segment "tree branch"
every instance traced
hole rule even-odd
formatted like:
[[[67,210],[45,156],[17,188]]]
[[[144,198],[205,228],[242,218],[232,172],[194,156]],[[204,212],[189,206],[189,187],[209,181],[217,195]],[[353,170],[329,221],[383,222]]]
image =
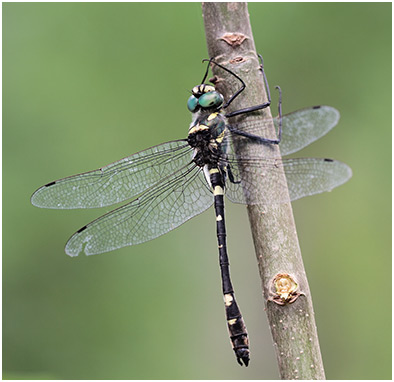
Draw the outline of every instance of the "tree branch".
[[[253,205],[247,206],[261,280],[265,305],[276,351],[281,379],[325,379],[315,322],[311,296],[301,256],[291,205],[291,203],[267,206]],[[230,112],[265,102],[267,97],[257,57],[246,3],[203,3],[203,13],[209,57],[213,57],[216,61],[237,74],[245,81],[247,88],[234,101],[226,111]],[[240,86],[239,80],[214,65],[212,69],[216,77],[215,84],[227,100]],[[271,113],[268,108],[250,115],[231,118],[231,123],[258,117],[271,118]],[[280,156],[278,145],[263,148],[264,153],[276,157]],[[269,138],[275,137],[275,130],[272,124]],[[249,150],[248,145],[240,147],[236,147],[237,150]],[[277,193],[283,193],[279,183]],[[255,192],[265,192],[264,188]]]

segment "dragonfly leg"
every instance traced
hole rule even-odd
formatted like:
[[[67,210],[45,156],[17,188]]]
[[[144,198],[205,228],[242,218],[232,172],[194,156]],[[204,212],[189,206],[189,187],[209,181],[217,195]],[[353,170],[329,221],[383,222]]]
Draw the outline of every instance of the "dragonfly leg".
[[[201,84],[204,84],[206,79],[208,75],[210,64],[213,60],[213,58],[208,59],[210,60],[206,59],[201,60],[204,62],[208,62],[206,71],[203,78],[201,82]]]
[[[238,115],[244,114],[259,110],[265,109],[271,105],[271,98],[269,86],[267,78],[264,69],[263,57],[259,54],[258,55],[261,62],[260,69],[262,73],[267,94],[268,101],[262,104],[257,105],[242,109],[224,115],[228,118]],[[257,140],[264,143],[279,144],[281,140],[282,130],[282,94],[280,86],[276,86],[279,92],[278,110],[279,124],[278,135],[278,139],[274,140],[265,138],[258,138]],[[250,135],[238,134],[254,139],[256,139],[257,136]]]
[[[229,178],[230,182],[234,184],[240,184],[241,182],[240,180],[236,181],[234,177],[234,175],[231,168],[230,164],[227,164],[227,171]]]
[[[266,138],[253,134],[239,130],[229,125],[227,127],[229,131],[234,134],[248,138],[256,142],[266,144],[278,144],[280,143],[281,135],[281,131],[280,129],[280,134],[278,134],[278,139],[274,140]],[[229,176],[230,178],[230,173]]]
[[[206,59],[202,60],[204,61],[209,61],[210,64],[211,62],[222,69],[226,71],[238,79],[241,83],[241,88],[236,91],[232,97],[224,104],[222,108],[224,109],[228,107],[232,102],[246,87],[246,85],[242,79],[237,75],[233,72],[227,68],[216,62],[212,58],[208,60]],[[207,75],[207,71],[204,77],[204,82],[205,80]]]

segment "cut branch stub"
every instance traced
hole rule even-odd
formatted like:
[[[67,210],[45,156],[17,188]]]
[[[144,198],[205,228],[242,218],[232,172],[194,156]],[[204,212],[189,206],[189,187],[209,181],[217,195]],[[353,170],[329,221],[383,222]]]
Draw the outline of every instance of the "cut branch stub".
[[[223,40],[231,46],[233,47],[240,46],[247,37],[244,34],[240,33],[226,33],[220,38]]]
[[[293,277],[286,273],[280,273],[275,276],[271,282],[270,294],[274,297],[268,299],[272,301],[279,305],[283,305],[290,304],[296,301],[299,296],[304,293],[298,292],[298,284]]]

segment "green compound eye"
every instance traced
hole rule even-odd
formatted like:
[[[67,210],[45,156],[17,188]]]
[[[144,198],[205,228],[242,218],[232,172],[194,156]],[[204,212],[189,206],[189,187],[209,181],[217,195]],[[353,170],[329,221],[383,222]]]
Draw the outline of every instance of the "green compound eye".
[[[223,96],[220,93],[216,91],[211,91],[213,92],[209,92],[202,95],[201,96],[198,100],[199,105],[203,108],[218,107],[219,107],[223,104],[224,100]]]
[[[190,112],[194,112],[198,104],[198,99],[193,95],[191,96],[190,96],[187,102],[187,106]]]

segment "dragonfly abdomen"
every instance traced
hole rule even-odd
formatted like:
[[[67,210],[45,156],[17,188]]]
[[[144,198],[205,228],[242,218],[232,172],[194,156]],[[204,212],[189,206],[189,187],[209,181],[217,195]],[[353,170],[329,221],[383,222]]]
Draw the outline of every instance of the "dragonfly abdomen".
[[[217,168],[212,168],[209,170],[210,178],[214,195],[214,202],[216,218],[217,235],[219,254],[219,261],[222,279],[222,289],[224,298],[227,324],[232,345],[234,351],[238,362],[242,366],[244,364],[248,367],[249,359],[249,342],[247,330],[240,310],[236,301],[230,275],[229,263],[227,251],[226,238],[224,202],[224,181],[222,172]]]

